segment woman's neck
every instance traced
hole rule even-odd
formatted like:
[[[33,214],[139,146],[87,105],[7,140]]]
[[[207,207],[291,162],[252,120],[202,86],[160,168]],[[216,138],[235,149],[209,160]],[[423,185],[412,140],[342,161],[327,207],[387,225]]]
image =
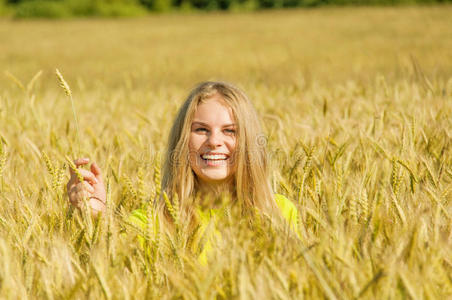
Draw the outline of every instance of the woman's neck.
[[[212,208],[224,204],[223,201],[233,196],[234,190],[233,180],[229,180],[229,181],[217,183],[215,182],[204,182],[200,181],[198,182],[197,193],[200,198],[201,202],[200,204],[206,204]]]

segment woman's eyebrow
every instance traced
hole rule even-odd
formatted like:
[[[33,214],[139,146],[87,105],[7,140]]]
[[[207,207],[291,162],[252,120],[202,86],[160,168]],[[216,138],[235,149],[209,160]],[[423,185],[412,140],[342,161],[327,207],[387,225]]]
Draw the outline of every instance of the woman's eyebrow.
[[[200,121],[194,121],[193,120],[192,125],[210,126],[208,124]]]
[[[208,127],[210,126],[206,123],[199,121],[194,121],[193,120],[192,125],[199,125]],[[225,124],[221,126],[223,127],[234,127],[237,125],[234,123],[229,123],[231,124]]]

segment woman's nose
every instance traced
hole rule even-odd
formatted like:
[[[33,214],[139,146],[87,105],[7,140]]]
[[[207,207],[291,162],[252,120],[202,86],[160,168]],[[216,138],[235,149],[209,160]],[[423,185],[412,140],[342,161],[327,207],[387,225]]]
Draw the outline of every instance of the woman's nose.
[[[208,137],[208,139],[207,141],[209,146],[214,148],[222,145],[222,139],[221,134],[220,132],[212,131],[211,131]]]

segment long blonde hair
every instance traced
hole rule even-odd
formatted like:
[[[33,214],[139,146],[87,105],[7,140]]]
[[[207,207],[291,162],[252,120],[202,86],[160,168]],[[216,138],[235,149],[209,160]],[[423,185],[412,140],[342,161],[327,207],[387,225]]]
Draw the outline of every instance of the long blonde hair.
[[[229,83],[221,82],[203,82],[196,86],[185,101],[179,111],[172,127],[169,137],[166,156],[163,171],[162,189],[170,196],[176,194],[180,202],[181,207],[186,209],[191,205],[197,189],[197,180],[189,162],[189,139],[193,118],[198,105],[218,94],[231,109],[235,119],[237,143],[234,157],[236,165],[236,170],[234,176],[234,194],[232,198],[236,200],[246,209],[252,209],[257,208],[272,215],[275,207],[270,184],[265,137],[262,133],[260,122],[253,105],[246,95],[239,89]]]

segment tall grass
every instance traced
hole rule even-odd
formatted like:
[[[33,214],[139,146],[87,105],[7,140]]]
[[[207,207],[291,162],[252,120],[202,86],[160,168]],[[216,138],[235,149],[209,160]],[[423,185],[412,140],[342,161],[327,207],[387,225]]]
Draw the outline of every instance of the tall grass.
[[[452,79],[447,70],[433,69],[434,59],[415,46],[413,59],[402,49],[400,54],[410,62],[403,74],[390,59],[361,72],[352,69],[364,58],[360,56],[333,63],[333,72],[340,65],[346,78],[333,80],[317,69],[319,56],[313,56],[314,68],[309,78],[303,65],[279,65],[288,73],[285,81],[281,71],[268,72],[278,58],[271,48],[261,48],[263,58],[273,59],[252,68],[231,52],[231,63],[222,72],[239,83],[250,95],[263,119],[272,163],[272,182],[276,192],[286,195],[299,209],[300,239],[258,217],[252,222],[238,218],[233,210],[216,227],[222,234],[209,256],[207,265],[201,264],[189,245],[204,242],[193,239],[193,232],[179,230],[177,236],[169,236],[153,222],[143,229],[129,220],[130,211],[143,206],[148,216],[154,215],[152,202],[160,195],[160,159],[173,116],[193,82],[184,83],[182,66],[192,75],[214,74],[204,56],[179,56],[178,68],[168,61],[167,75],[146,81],[137,73],[116,72],[107,79],[88,71],[86,76],[69,56],[61,64],[75,94],[81,130],[80,148],[102,167],[107,189],[107,212],[90,224],[83,215],[71,210],[67,202],[64,185],[68,177],[66,155],[77,148],[71,107],[55,83],[53,69],[38,65],[44,72],[29,84],[22,83],[37,73],[28,62],[21,68],[2,62],[10,72],[1,83],[0,104],[0,299],[142,298],[227,299],[359,298],[366,299],[446,299],[452,296],[452,203],[452,149],[451,145],[452,111]],[[443,15],[433,8],[429,10],[406,9],[397,12],[408,21],[435,13],[437,17],[428,21],[446,38],[452,28],[444,25]],[[390,30],[411,32],[419,23],[413,22],[409,28],[383,22],[379,9],[366,11],[370,21],[381,25],[380,35]],[[292,15],[276,29],[285,34],[296,18],[310,18],[310,12]],[[314,11],[318,23],[327,22],[325,18],[345,10]],[[445,38],[432,40],[431,50],[439,55],[448,42]],[[74,24],[61,24],[67,29],[92,28],[96,23],[78,21]],[[18,27],[45,31],[46,23],[19,23]],[[406,35],[406,44],[423,44],[416,35]],[[66,37],[50,37],[35,47],[43,47]],[[132,20],[124,30],[133,33],[141,29]],[[360,49],[374,51],[373,40],[361,43]],[[208,51],[214,52],[224,46],[210,43]],[[268,21],[280,15],[276,13],[258,17]],[[166,41],[159,49],[172,49],[174,43]],[[240,36],[244,45],[250,45],[249,35]],[[442,64],[452,65],[450,57],[444,54]],[[199,19],[197,30],[202,35],[203,19]],[[339,59],[343,55],[330,49],[332,57]],[[233,20],[223,15],[219,21],[227,23]],[[343,25],[354,26],[352,20],[338,22]],[[312,37],[307,36],[298,46],[305,45]],[[22,61],[30,61],[24,48]],[[108,45],[109,41],[99,41],[99,48]],[[107,64],[110,59],[106,53],[101,62]],[[111,68],[128,68],[119,62]],[[38,53],[37,61],[44,62],[44,55]],[[151,22],[169,22],[165,17]],[[300,62],[298,52],[293,54],[294,60]],[[87,41],[94,37],[85,30]],[[252,55],[244,47],[243,56]],[[165,69],[154,69],[156,76]],[[47,63],[55,64],[53,56]],[[298,72],[297,80],[290,76]]]

